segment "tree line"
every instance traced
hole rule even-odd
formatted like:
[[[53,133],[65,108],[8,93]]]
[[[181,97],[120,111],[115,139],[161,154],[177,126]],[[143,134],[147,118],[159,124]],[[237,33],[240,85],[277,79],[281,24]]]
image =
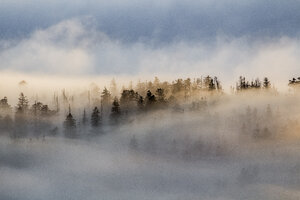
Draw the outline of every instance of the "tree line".
[[[25,137],[30,129],[33,135],[39,137],[45,129],[49,131],[46,133],[54,135],[58,133],[58,127],[52,125],[52,120],[60,116],[61,108],[67,108],[67,112],[63,123],[63,128],[65,136],[70,137],[76,137],[77,133],[77,129],[84,129],[90,126],[95,133],[101,132],[100,128],[106,124],[114,126],[126,121],[130,116],[163,109],[171,109],[175,112],[183,112],[182,103],[190,102],[190,110],[205,110],[207,106],[206,98],[211,95],[222,95],[223,91],[221,83],[217,77],[207,76],[203,78],[188,79],[176,79],[170,83],[166,81],[162,82],[156,77],[154,81],[144,82],[139,81],[134,88],[131,82],[127,88],[123,86],[120,95],[118,93],[117,84],[113,78],[109,90],[105,86],[101,94],[97,85],[93,85],[91,90],[86,94],[89,105],[84,108],[81,115],[74,116],[71,108],[74,101],[74,96],[70,96],[64,89],[60,96],[54,93],[53,100],[53,109],[39,101],[35,101],[31,106],[27,97],[22,93],[20,93],[16,107],[10,106],[6,97],[0,100],[0,119],[2,132],[9,132],[12,137]],[[251,81],[247,81],[242,75],[236,85],[236,93],[249,90],[256,90],[261,89],[266,90],[271,90],[271,84],[268,78],[264,78],[262,82],[258,79]],[[292,79],[288,85],[298,85],[300,81]]]

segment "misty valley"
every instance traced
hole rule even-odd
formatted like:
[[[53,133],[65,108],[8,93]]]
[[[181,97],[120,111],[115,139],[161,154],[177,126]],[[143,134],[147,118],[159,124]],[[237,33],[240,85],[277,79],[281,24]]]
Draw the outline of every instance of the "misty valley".
[[[10,98],[4,97],[0,100],[0,134],[0,199],[40,199],[41,195],[45,199],[298,199],[300,183],[300,134],[299,79],[294,78],[287,83],[289,90],[280,93],[268,78],[249,80],[241,76],[234,86],[225,91],[217,77],[207,76],[193,79],[177,79],[171,82],[159,80],[156,76],[153,81],[139,81],[135,84],[131,81],[126,85],[119,85],[114,78],[107,87],[92,83],[84,90],[70,90],[62,88],[50,94],[42,90],[36,93],[31,90],[29,82],[24,80],[19,82],[15,93],[16,105],[10,105]]]

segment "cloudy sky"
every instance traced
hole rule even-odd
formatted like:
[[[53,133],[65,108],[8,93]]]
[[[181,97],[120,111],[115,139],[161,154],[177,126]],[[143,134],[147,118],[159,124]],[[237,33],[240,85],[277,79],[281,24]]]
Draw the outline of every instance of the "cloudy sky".
[[[33,0],[0,0],[0,69],[6,71],[49,74],[102,75],[128,75],[141,76],[145,74],[181,76],[210,74],[220,76],[225,81],[235,79],[240,75],[246,75],[250,78],[257,76],[269,76],[274,79],[285,81],[300,72],[299,64],[300,0],[251,0],[225,0],[221,1],[209,0],[192,1],[166,0],[162,1],[154,0],[133,0],[129,1],[113,0],[109,1],[95,0],[47,0],[43,1]]]

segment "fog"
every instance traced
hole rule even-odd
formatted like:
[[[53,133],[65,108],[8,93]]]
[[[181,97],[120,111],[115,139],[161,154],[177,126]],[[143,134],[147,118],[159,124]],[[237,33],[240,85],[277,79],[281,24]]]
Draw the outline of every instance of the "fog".
[[[203,0],[198,2],[159,1],[87,1],[78,0],[71,3],[67,1],[3,1],[0,7],[0,200],[71,199],[137,199],[194,199],[222,200],[257,199],[300,199],[300,146],[300,125],[299,64],[300,42],[298,36],[299,1],[290,0],[284,3],[280,1],[253,2],[231,0],[220,2]]]
[[[0,153],[0,199],[130,199],[299,199],[300,173],[299,150],[299,98],[297,86],[280,93],[274,88],[247,89],[230,93],[222,90],[208,91],[201,89],[199,93],[186,97],[174,92],[178,104],[172,104],[170,94],[166,92],[167,106],[147,107],[149,100],[145,100],[145,111],[135,110],[135,104],[121,104],[121,118],[115,123],[110,123],[111,118],[106,118],[104,106],[100,125],[94,128],[90,125],[84,126],[81,121],[83,108],[87,110],[89,124],[93,105],[88,107],[80,93],[92,86],[82,80],[82,87],[76,90],[65,89],[73,116],[76,120],[76,138],[64,134],[63,122],[68,112],[68,104],[60,103],[60,110],[56,115],[42,118],[46,124],[41,125],[37,135],[31,120],[27,121],[26,133],[17,128],[10,133],[1,128]],[[26,89],[29,95],[31,90],[30,79],[26,85],[18,85],[20,91]],[[51,94],[37,100],[50,103]],[[17,99],[18,90],[10,94]],[[48,103],[51,110],[55,109],[55,104]],[[18,127],[22,121],[15,121],[14,127]],[[132,86],[124,81],[125,89]],[[55,134],[51,131],[56,125],[57,129]],[[57,99],[62,102],[60,91]],[[34,98],[28,102],[31,106],[34,102]],[[42,93],[43,89],[36,89],[38,93]],[[118,87],[121,93],[121,85],[118,81]],[[103,80],[102,85],[110,83]],[[15,137],[15,132],[20,135]]]

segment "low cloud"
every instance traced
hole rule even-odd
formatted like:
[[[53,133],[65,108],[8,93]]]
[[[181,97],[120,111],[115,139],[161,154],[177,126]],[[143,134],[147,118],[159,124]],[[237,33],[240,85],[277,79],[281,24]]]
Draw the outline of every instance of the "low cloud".
[[[151,45],[140,42],[132,43],[124,43],[118,40],[112,38],[96,29],[93,23],[93,18],[86,17],[82,19],[75,19],[63,21],[46,29],[42,29],[34,32],[31,36],[18,42],[6,41],[2,41],[2,49],[0,53],[1,62],[0,67],[1,71],[10,71],[22,73],[37,74],[68,75],[104,76],[123,75],[139,77],[148,77],[157,76],[161,77],[200,76],[209,74],[218,76],[227,86],[235,84],[235,80],[241,75],[245,75],[250,79],[258,77],[262,78],[267,75],[274,83],[279,85],[286,84],[289,78],[295,76],[299,73],[298,66],[300,62],[299,56],[299,41],[295,39],[284,37],[277,40],[261,41],[256,41],[251,44],[247,38],[228,39],[224,36],[220,36],[216,43],[212,45],[205,44],[200,42],[192,42],[181,40],[160,46]]]

